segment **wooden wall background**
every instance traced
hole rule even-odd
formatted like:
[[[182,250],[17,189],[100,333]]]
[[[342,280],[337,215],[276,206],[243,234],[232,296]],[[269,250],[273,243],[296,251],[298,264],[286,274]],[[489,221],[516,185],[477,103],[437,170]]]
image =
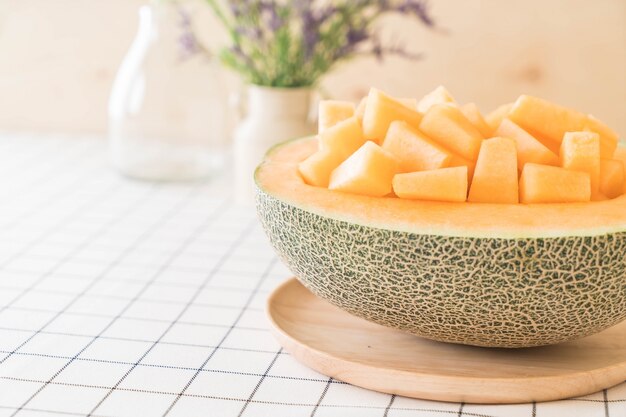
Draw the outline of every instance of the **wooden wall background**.
[[[402,96],[419,96],[439,84],[445,84],[460,101],[474,100],[486,111],[525,92],[540,95],[594,114],[626,135],[626,0],[431,0],[432,10],[439,23],[449,31],[449,35],[441,35],[404,21],[387,19],[382,33],[404,39],[411,50],[424,52],[426,58],[418,63],[392,58],[380,64],[371,59],[363,59],[341,66],[324,81],[324,88],[337,97],[357,98],[372,84]],[[144,1],[136,0],[0,0],[0,130],[20,129],[79,132],[106,132],[106,103],[113,76],[135,32],[137,7]],[[192,6],[200,15],[204,38],[219,38],[200,0]],[[233,78],[229,78],[229,86],[237,88]]]

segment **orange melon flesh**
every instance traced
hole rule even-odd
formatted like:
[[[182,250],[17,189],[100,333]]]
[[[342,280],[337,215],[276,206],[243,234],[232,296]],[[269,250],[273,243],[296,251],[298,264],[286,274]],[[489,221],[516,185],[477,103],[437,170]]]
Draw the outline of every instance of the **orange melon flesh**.
[[[457,107],[445,104],[441,104],[432,106],[424,116],[419,126],[419,130],[449,150],[468,160],[475,161],[478,155],[483,138],[481,134]]]
[[[472,161],[466,159],[452,153],[452,157],[448,166],[451,167],[466,167],[468,174],[468,178],[470,182],[472,181],[476,164]]]
[[[503,138],[497,137],[483,141],[476,165],[472,182],[469,190],[468,201],[480,203],[508,203],[513,204],[518,202],[519,195],[518,190],[518,179],[516,146],[514,141],[508,138]]]
[[[417,107],[417,99],[413,98],[393,98],[397,101],[412,110],[415,110]],[[365,112],[365,108],[367,100],[367,96],[361,99],[356,109],[355,114],[360,120],[362,120]]]
[[[326,149],[331,150],[341,156],[344,160],[366,142],[361,125],[356,117],[352,117],[338,123],[332,127],[319,134],[319,144],[320,150]]]
[[[475,103],[468,103],[460,107],[461,111],[470,122],[476,127],[483,137],[492,137],[492,130],[485,120],[478,107]]]
[[[561,158],[561,167],[571,170],[585,172],[589,174],[592,197],[598,194],[599,190],[600,172],[600,146],[599,135],[593,132],[566,132],[561,145],[560,159]]]
[[[407,106],[376,89],[372,88],[368,96],[363,117],[363,129],[366,139],[379,142],[385,138],[389,126],[393,121],[400,120],[404,121],[417,128],[422,118],[422,114],[413,109],[408,108]]]
[[[610,200],[591,203],[552,204],[477,204],[473,203],[453,204],[447,202],[425,201],[394,198],[381,198],[335,192],[325,188],[308,186],[298,172],[298,163],[316,151],[318,145],[314,137],[287,142],[272,149],[254,175],[258,186],[274,198],[299,208],[335,219],[363,225],[407,232],[448,236],[499,238],[540,238],[566,236],[595,236],[626,231],[626,194]],[[618,147],[613,158],[626,162],[626,148]],[[547,167],[571,173],[575,172],[556,167]]]
[[[395,121],[390,126],[382,145],[383,149],[394,155],[399,164],[399,168],[400,172],[410,172],[436,169],[449,166],[452,156],[449,152],[403,121]]]
[[[496,130],[503,120],[507,115],[515,103],[508,103],[498,107],[486,116],[485,120],[489,126],[491,128],[492,132]]]
[[[558,167],[529,163],[525,165],[520,178],[520,201],[525,204],[546,203],[563,203],[586,202],[590,201],[591,195],[591,184],[589,174],[584,172],[573,171]]]
[[[494,133],[495,136],[505,137],[513,139],[516,143],[517,152],[518,170],[522,170],[523,166],[527,163],[535,163],[547,165],[560,165],[560,161],[558,156],[539,141],[508,118],[504,118]]]
[[[397,162],[393,156],[384,150],[378,145],[373,142],[368,141],[333,171],[330,178],[328,189],[350,193],[377,197],[381,197],[389,194],[392,190],[392,181],[393,177],[397,172]]]
[[[307,184],[319,187],[328,187],[331,174],[336,167],[338,167],[345,158],[329,149],[322,150],[319,150],[303,161],[299,163],[298,168],[300,173]]]
[[[604,158],[611,158],[613,155],[618,145],[619,138],[616,132],[615,132],[598,119],[591,115],[587,115],[586,123],[583,130],[596,132],[600,135],[601,156]]]
[[[355,107],[354,103],[348,101],[330,100],[323,100],[319,102],[318,109],[318,133],[320,133],[342,121],[354,116],[355,111]]]
[[[625,181],[625,168],[622,161],[611,159],[602,159],[600,163],[600,192],[608,198],[614,198],[624,193]]]
[[[443,104],[445,103],[456,104],[455,100],[445,87],[439,86],[431,92],[427,94],[418,102],[417,106],[417,110],[422,113],[426,112],[433,106],[437,104]]]
[[[444,168],[432,170],[409,173],[396,174],[393,178],[392,184],[394,192],[398,197],[402,198],[435,201],[464,202],[467,197],[468,180],[467,167],[462,167]]]

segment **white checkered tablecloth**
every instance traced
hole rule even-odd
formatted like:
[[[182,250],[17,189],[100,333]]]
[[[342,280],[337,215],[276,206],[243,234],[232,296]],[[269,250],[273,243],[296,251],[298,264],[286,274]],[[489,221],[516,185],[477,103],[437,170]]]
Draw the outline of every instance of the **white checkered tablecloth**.
[[[134,182],[120,177],[107,166],[105,142],[99,138],[0,133],[0,416],[223,416],[320,417],[449,416],[508,417],[583,416],[587,417],[626,416],[626,384],[585,397],[549,403],[491,406],[423,401],[371,392],[325,377],[297,363],[270,335],[263,311],[268,292],[290,275],[271,250],[252,209],[233,205],[225,180],[181,185]]]

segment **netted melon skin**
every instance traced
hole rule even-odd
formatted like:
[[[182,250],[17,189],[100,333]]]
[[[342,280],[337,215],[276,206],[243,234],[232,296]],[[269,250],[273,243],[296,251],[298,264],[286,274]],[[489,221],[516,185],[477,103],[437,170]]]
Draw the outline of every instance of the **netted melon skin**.
[[[257,208],[263,228],[280,257],[305,286],[318,296],[359,317],[433,340],[479,346],[514,348],[554,344],[590,335],[626,319],[626,232],[597,236],[513,239],[451,237],[415,234],[363,226],[325,217],[294,207],[258,189]]]

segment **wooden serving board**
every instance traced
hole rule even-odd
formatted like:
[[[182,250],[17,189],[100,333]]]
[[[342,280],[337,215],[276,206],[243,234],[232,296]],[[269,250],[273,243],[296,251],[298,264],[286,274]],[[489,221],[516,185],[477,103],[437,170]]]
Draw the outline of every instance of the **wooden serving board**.
[[[353,316],[315,296],[294,278],[274,290],[268,301],[267,313],[275,335],[283,347],[297,359],[314,370],[348,383],[377,391],[422,399],[472,403],[517,403],[554,400],[590,394],[623,382],[626,378],[626,322],[584,339],[552,346],[518,349],[484,348],[435,342],[375,324]]]

